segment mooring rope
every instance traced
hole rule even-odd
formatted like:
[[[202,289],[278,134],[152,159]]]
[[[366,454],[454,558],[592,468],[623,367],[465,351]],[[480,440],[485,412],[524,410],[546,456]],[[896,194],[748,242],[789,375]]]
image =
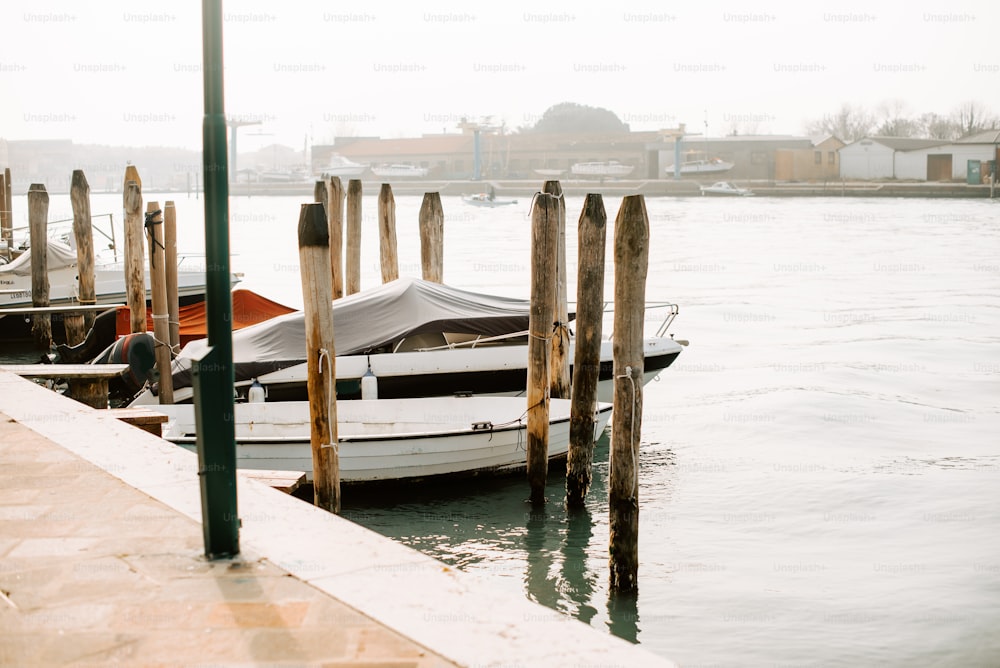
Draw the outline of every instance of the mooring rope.
[[[615,376],[616,379],[623,378],[627,378],[630,382],[632,394],[632,406],[630,426],[630,435],[629,446],[632,462],[634,475],[633,480],[632,499],[636,499],[638,484],[638,469],[636,459],[635,447],[633,445],[635,440],[634,436],[636,417],[636,393],[635,382],[632,376],[632,366],[625,366],[625,374]],[[614,457],[609,455],[609,480],[613,477]]]
[[[326,348],[319,348],[318,371],[321,376],[323,373],[323,361],[326,360],[326,365],[328,372],[325,382],[327,391],[327,410],[328,432],[328,442],[327,447],[333,448],[335,455],[339,457],[339,445],[333,435],[334,429],[334,421],[330,417],[333,412],[333,408],[335,399],[335,381],[333,367],[333,360]]]
[[[153,230],[153,226],[163,224],[162,220],[156,221],[155,217],[161,214],[162,210],[158,209],[151,212],[146,212],[144,223],[144,227],[150,238],[150,265],[155,268],[155,250],[158,245],[165,253],[165,246],[156,240]]]

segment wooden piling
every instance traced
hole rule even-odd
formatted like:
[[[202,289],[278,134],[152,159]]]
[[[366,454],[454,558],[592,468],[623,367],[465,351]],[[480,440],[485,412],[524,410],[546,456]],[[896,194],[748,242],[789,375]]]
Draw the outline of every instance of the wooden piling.
[[[438,192],[424,194],[419,214],[419,225],[421,245],[421,256],[422,276],[424,280],[443,284],[443,231],[444,217],[442,203]]]
[[[70,194],[73,216],[73,230],[76,243],[78,287],[77,292],[77,301],[83,305],[96,305],[95,274],[95,254],[93,244],[93,236],[89,184],[82,170],[74,170],[72,174]],[[85,314],[68,314],[64,320],[67,344],[72,346],[82,342],[93,325],[95,316],[92,311]]]
[[[332,295],[334,300],[341,298],[344,294],[343,260],[344,194],[343,186],[339,176],[331,176],[326,184],[327,196],[327,212],[330,241],[330,252],[332,275]]]
[[[380,240],[380,261],[382,280],[384,284],[399,278],[395,210],[395,203],[390,184],[384,182],[381,186],[378,201],[379,236]]]
[[[644,369],[643,334],[645,291],[649,250],[649,223],[643,195],[624,197],[615,222],[614,272],[615,276],[613,347],[614,390],[609,482],[610,584],[612,590],[623,592],[637,590],[639,499],[638,481]]]
[[[0,198],[0,238],[7,239],[8,256],[13,246],[12,197],[10,168],[8,166],[0,179],[2,198]]]
[[[298,239],[306,334],[307,388],[309,400],[315,505],[335,513],[340,513],[340,490],[335,382],[336,377],[328,221],[321,203],[314,203],[301,206],[298,230]]]
[[[167,306],[166,268],[163,222],[163,213],[157,201],[149,201],[146,208],[145,225],[148,247],[151,295],[151,306],[153,314],[154,357],[159,379],[158,399],[160,404],[173,404],[173,394],[170,347],[169,318]]]
[[[126,183],[124,195],[125,213],[124,217],[125,237],[125,274],[126,302],[130,312],[130,328],[132,333],[146,332],[146,314],[145,281],[143,263],[143,224],[141,188],[138,182],[131,180]]]
[[[49,281],[47,261],[47,225],[49,197],[44,184],[31,184],[27,196],[28,202],[29,234],[33,307],[49,307]],[[48,313],[32,315],[32,339],[37,350],[49,350],[52,344],[51,317]]]
[[[345,294],[349,295],[359,292],[361,288],[360,270],[362,212],[362,198],[363,194],[362,183],[360,179],[349,179],[346,201],[346,242],[345,265]]]
[[[556,277],[555,286],[555,305],[556,311],[555,320],[559,325],[553,330],[552,349],[550,359],[550,389],[552,398],[570,398],[571,392],[569,348],[570,346],[568,320],[566,242],[566,207],[560,182],[556,180],[545,181],[542,191],[553,196],[558,206],[558,219],[557,242],[555,260]]]
[[[168,320],[169,326],[169,342],[172,353],[176,354],[180,349],[179,326],[178,264],[176,210],[174,201],[169,200],[165,202],[163,218],[164,256]]]
[[[572,397],[566,487],[566,505],[572,508],[582,508],[592,480],[592,466],[594,446],[595,418],[603,321],[603,297],[605,273],[606,214],[601,194],[587,194],[578,224],[578,269],[575,354],[572,381]]]
[[[527,474],[530,490],[530,503],[541,504],[545,502],[544,492],[548,462],[549,413],[549,358],[555,309],[554,268],[558,222],[558,203],[551,194],[537,194],[532,209],[531,295],[529,317],[527,411]]]

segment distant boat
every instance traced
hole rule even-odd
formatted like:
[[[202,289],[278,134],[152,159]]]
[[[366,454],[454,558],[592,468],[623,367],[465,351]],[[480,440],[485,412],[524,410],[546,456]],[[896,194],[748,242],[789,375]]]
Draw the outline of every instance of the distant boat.
[[[511,199],[497,198],[494,188],[491,186],[487,192],[483,192],[470,195],[465,195],[462,197],[463,201],[473,206],[488,207],[494,207],[508,205],[517,204],[517,199]]]
[[[368,168],[369,165],[355,162],[338,154],[332,154],[326,166],[317,171],[324,177],[329,177],[336,176],[344,178],[359,178]]]
[[[299,169],[274,169],[259,172],[258,177],[258,181],[262,183],[295,183],[304,182],[308,179],[305,170]]]
[[[534,170],[537,175],[547,177],[558,177],[564,174],[566,170],[562,169],[539,168]]]
[[[752,196],[754,193],[749,189],[739,187],[729,182],[723,181],[714,183],[710,186],[703,186],[700,188],[702,195],[709,196]]]
[[[620,163],[616,161],[608,161],[606,162],[591,162],[577,163],[571,166],[571,173],[578,176],[605,177],[616,177],[625,176],[629,174],[634,170],[634,166]]]
[[[697,158],[699,159],[688,160],[681,163],[680,171],[681,175],[723,173],[729,171],[734,167],[734,163],[722,160],[718,158]],[[675,174],[675,165],[670,165],[664,170],[668,176]]]
[[[372,167],[371,170],[376,176],[383,177],[391,177],[414,178],[425,177],[429,172],[428,168],[405,164],[391,164],[389,165],[381,165],[376,167]]]

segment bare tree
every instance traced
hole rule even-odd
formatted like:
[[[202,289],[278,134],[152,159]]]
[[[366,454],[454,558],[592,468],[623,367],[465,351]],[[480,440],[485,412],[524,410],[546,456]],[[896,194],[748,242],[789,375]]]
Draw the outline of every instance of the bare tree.
[[[872,115],[861,107],[854,107],[845,103],[835,114],[825,116],[821,119],[807,123],[807,132],[812,135],[832,135],[847,142],[855,141],[867,135],[871,134],[876,124]]]
[[[950,118],[943,116],[933,112],[929,112],[921,115],[918,120],[919,125],[921,129],[920,134],[926,138],[935,139],[953,140],[959,138],[961,133],[955,121]]]
[[[877,135],[888,137],[915,137],[920,135],[922,129],[917,121],[907,114],[906,103],[898,98],[882,102],[878,107],[877,111],[880,121],[875,131]]]
[[[968,136],[984,130],[997,128],[1000,124],[1000,120],[988,110],[979,101],[965,101],[953,113],[953,119],[957,126],[961,137]]]

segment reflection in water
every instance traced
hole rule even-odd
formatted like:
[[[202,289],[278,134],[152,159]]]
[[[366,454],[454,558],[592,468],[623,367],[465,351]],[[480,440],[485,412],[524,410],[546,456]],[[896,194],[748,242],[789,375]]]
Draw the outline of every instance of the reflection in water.
[[[562,573],[563,582],[562,593],[567,602],[578,607],[575,611],[565,610],[589,625],[598,611],[591,603],[597,575],[589,569],[587,552],[593,535],[593,524],[589,510],[583,509],[567,510],[566,522],[567,526],[566,536],[563,546]]]
[[[610,591],[608,597],[608,627],[611,633],[619,637],[634,643],[638,642],[639,629],[638,596],[638,591],[626,592],[618,592]]]

